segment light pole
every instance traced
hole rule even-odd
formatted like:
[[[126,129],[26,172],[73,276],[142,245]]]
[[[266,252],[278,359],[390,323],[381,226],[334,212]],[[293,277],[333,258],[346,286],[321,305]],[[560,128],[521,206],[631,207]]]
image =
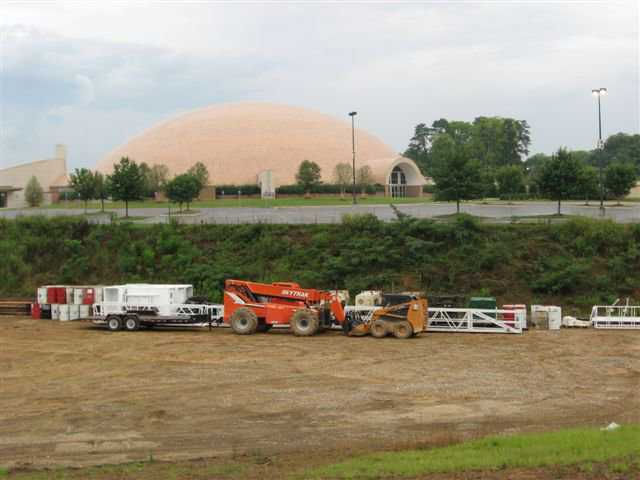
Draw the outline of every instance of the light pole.
[[[598,149],[599,171],[600,195],[600,211],[604,213],[604,196],[603,173],[603,158],[602,149],[603,149],[602,132],[601,99],[602,96],[607,94],[607,89],[605,88],[592,89],[592,95],[598,98],[598,103],[598,135],[599,133],[597,151]]]
[[[354,120],[357,113],[356,111],[349,112],[352,122],[352,151],[353,155],[352,160],[352,175],[353,179],[352,188],[352,202],[354,206],[356,203],[356,176],[355,161],[356,157],[355,142],[355,135]]]

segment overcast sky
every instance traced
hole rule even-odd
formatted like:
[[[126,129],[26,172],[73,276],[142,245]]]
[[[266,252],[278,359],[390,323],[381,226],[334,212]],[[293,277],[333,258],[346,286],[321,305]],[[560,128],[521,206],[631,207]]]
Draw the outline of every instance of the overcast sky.
[[[57,142],[69,146],[69,167],[92,166],[103,155],[145,129],[180,112],[222,102],[262,100],[308,107],[348,120],[347,112],[358,109],[357,123],[399,151],[404,150],[416,124],[441,118],[471,120],[477,116],[508,116],[529,121],[532,131],[532,152],[550,152],[562,145],[578,150],[594,148],[597,134],[597,106],[590,89],[603,86],[611,92],[603,101],[604,135],[619,132],[639,133],[639,1],[537,1],[292,3],[204,2],[4,2],[0,6],[1,56],[0,167],[50,157]]]

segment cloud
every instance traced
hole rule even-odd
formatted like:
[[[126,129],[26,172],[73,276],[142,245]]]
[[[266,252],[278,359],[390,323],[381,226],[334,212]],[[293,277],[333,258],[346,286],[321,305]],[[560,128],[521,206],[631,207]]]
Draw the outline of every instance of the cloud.
[[[176,113],[214,103],[243,100],[268,100],[305,106],[342,117],[351,109],[359,110],[358,123],[400,151],[405,147],[414,125],[443,117],[468,120],[480,115],[506,115],[528,120],[532,126],[533,150],[551,151],[561,145],[577,148],[592,148],[595,129],[594,105],[589,93],[592,87],[607,86],[611,93],[605,103],[605,132],[638,131],[638,7],[636,2],[546,2],[471,2],[411,4],[349,4],[157,3],[59,3],[34,6],[16,3],[0,6],[1,30],[0,112],[2,116],[0,164],[32,160],[48,154],[55,142],[68,142],[72,163],[90,166],[109,150],[148,127]]]

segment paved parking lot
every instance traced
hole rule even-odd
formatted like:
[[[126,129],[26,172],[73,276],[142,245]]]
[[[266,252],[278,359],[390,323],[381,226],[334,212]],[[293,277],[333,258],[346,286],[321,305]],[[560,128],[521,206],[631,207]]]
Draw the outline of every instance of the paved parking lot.
[[[297,224],[320,223],[339,223],[345,214],[372,213],[385,222],[397,217],[390,205],[291,207],[259,208],[199,208],[197,214],[180,218],[187,223],[276,223]],[[499,222],[508,221],[513,217],[547,216],[555,214],[557,206],[554,202],[522,202],[511,205],[504,204],[464,203],[461,208],[462,212],[489,219],[493,219]],[[398,210],[418,218],[430,218],[456,213],[455,203],[433,202],[429,203],[397,205]],[[629,202],[622,206],[608,206],[605,211],[605,217],[621,223],[626,223],[640,221],[640,204]],[[81,214],[83,209],[25,209],[0,211],[0,217],[13,218],[23,215],[39,215],[52,216]],[[584,216],[594,218],[601,218],[601,213],[596,202],[587,207],[581,202],[566,202],[562,207],[563,214]],[[143,222],[154,223],[168,222],[167,210],[160,208],[134,208],[129,211],[131,216],[147,218]],[[115,209],[117,215],[124,215],[124,209]],[[101,216],[96,216],[95,221],[101,221]],[[109,221],[106,215],[102,221]]]

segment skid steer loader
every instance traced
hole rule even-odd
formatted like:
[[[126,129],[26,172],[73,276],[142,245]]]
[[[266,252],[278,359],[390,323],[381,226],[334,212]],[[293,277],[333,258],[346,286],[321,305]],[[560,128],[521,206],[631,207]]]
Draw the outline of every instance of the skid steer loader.
[[[407,339],[426,330],[428,314],[428,307],[427,300],[414,295],[392,294],[383,295],[383,304],[368,311],[361,312],[355,311],[353,315],[348,315],[343,324],[343,331],[350,336],[363,336],[369,334],[377,338],[382,338],[388,335],[401,339]]]

